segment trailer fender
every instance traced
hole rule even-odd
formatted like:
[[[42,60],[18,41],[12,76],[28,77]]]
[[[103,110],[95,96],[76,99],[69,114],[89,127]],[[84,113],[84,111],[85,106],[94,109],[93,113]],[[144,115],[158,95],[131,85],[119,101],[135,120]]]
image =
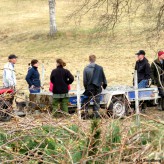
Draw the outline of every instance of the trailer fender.
[[[129,100],[127,96],[128,95],[124,93],[126,92],[119,93],[121,92],[117,93],[119,92],[115,92],[107,94],[105,98],[106,98],[107,106],[106,105],[107,109],[108,109],[111,103],[112,98],[115,96],[115,97],[122,96],[124,96],[129,102]]]

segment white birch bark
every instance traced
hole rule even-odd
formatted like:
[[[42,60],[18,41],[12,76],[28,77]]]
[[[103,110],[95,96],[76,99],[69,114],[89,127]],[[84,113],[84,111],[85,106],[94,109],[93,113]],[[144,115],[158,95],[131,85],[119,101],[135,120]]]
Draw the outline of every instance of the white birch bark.
[[[55,0],[49,0],[49,8],[50,22],[50,36],[53,36],[57,31],[56,21],[55,8]]]

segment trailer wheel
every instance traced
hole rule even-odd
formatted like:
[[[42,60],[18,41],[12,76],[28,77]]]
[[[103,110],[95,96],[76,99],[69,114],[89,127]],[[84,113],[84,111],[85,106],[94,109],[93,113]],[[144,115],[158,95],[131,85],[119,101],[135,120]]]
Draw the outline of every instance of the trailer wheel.
[[[11,117],[10,113],[12,109],[11,110],[12,106],[11,108],[11,103],[9,101],[5,101],[1,103],[0,106],[0,121],[1,121],[5,122],[10,120],[11,118]]]
[[[126,114],[126,107],[125,102],[124,102],[121,100],[117,99],[113,99],[108,109],[108,114],[111,113],[114,117],[115,118],[121,118],[125,116]]]
[[[126,113],[125,106],[124,102],[123,102],[119,100],[117,102],[116,100],[113,104],[113,116],[116,117],[121,117],[125,116],[125,111]]]

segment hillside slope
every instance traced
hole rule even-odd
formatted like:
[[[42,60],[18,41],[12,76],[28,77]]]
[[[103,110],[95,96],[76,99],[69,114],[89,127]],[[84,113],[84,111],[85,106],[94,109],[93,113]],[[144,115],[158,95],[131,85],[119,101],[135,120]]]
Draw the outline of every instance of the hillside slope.
[[[31,59],[36,58],[42,63],[43,63],[46,69],[45,78],[46,80],[45,85],[48,90],[49,76],[51,71],[55,66],[55,59],[61,57],[67,62],[67,67],[74,75],[78,69],[82,73],[83,69],[88,63],[88,56],[92,53],[98,56],[97,63],[103,65],[109,85],[116,85],[121,84],[128,85],[132,85],[132,74],[135,61],[135,57],[134,53],[140,49],[146,50],[147,54],[147,58],[151,61],[154,59],[155,55],[153,48],[155,51],[162,48],[162,42],[154,43],[155,39],[150,47],[146,40],[146,35],[142,31],[144,26],[149,26],[149,24],[145,24],[138,15],[132,22],[129,22],[127,18],[115,29],[114,37],[110,36],[106,37],[106,33],[102,32],[99,36],[94,35],[94,28],[95,18],[91,18],[87,15],[79,25],[73,20],[69,20],[65,17],[72,12],[76,6],[72,1],[57,1],[56,11],[58,34],[54,39],[48,37],[49,27],[49,14],[47,1],[39,0],[32,1],[30,0],[23,1],[15,0],[11,0],[7,1],[3,0],[0,3],[0,54],[1,58],[0,63],[2,69],[5,62],[6,62],[8,54],[13,53],[17,54],[19,57],[18,64],[16,65],[16,69],[18,81],[18,89],[24,84],[24,78],[27,71],[27,65]],[[22,87],[26,88],[27,88],[27,84]],[[1,70],[0,75],[3,75]]]

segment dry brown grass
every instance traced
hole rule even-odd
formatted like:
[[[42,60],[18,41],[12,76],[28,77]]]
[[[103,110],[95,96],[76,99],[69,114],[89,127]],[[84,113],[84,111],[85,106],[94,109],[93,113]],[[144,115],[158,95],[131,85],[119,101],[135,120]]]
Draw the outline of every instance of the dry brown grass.
[[[64,115],[60,118],[53,118],[48,114],[44,114],[38,115],[29,115],[23,118],[14,117],[12,121],[7,123],[0,123],[0,134],[0,161],[7,163],[19,163],[23,161],[23,163],[38,163],[39,161],[45,163],[86,163],[95,163],[110,163],[114,164],[117,163],[136,163],[143,160],[148,161],[148,162],[153,160],[159,163],[163,163],[163,145],[164,147],[163,138],[163,122],[159,120],[156,120],[156,117],[150,117],[146,115],[141,115],[141,123],[140,127],[136,127],[135,122],[135,116],[130,116],[125,119],[104,119],[91,121],[87,120],[79,120],[76,115],[70,116]]]
[[[24,80],[27,70],[27,63],[29,63],[31,59],[35,58],[39,59],[40,63],[44,63],[46,68],[45,79],[45,89],[48,90],[49,78],[51,71],[55,66],[54,62],[56,58],[63,58],[67,63],[67,68],[75,75],[77,70],[80,70],[82,76],[83,69],[88,63],[88,54],[94,53],[98,58],[97,63],[103,66],[106,74],[109,85],[116,85],[121,84],[128,85],[132,85],[132,76],[135,60],[134,53],[140,49],[145,49],[147,53],[147,57],[151,62],[154,58],[155,54],[153,50],[157,50],[163,46],[161,41],[157,44],[153,43],[156,39],[152,39],[152,50],[145,39],[146,35],[141,33],[143,25],[140,17],[137,17],[131,24],[131,33],[130,31],[128,22],[126,18],[122,24],[115,29],[115,38],[110,37],[106,38],[104,32],[98,37],[94,36],[92,28],[95,21],[96,20],[87,16],[83,20],[81,24],[77,24],[72,20],[70,21],[66,20],[66,16],[73,11],[74,7],[75,7],[72,1],[66,1],[62,0],[57,2],[57,18],[58,34],[55,39],[51,39],[47,36],[49,29],[49,17],[47,1],[37,0],[33,1],[29,0],[24,1],[16,0],[11,0],[7,1],[3,0],[0,3],[0,19],[1,17],[0,26],[0,53],[1,57],[0,64],[2,69],[5,62],[6,62],[8,54],[15,53],[19,56],[19,59],[16,68],[18,83],[18,88],[27,88],[26,82]],[[76,84],[75,82],[72,87],[75,88]],[[149,24],[144,24],[144,26],[148,26]],[[0,75],[3,75],[1,70]]]

